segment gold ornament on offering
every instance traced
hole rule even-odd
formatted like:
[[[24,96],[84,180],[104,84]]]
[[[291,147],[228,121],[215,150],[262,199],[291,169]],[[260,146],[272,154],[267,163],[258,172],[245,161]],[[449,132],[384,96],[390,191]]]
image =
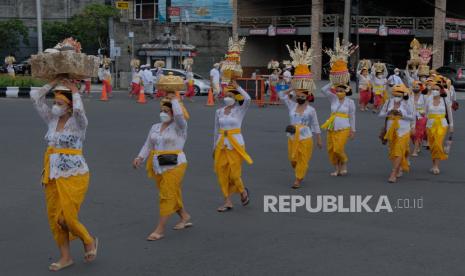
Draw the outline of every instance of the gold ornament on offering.
[[[132,59],[130,63],[131,67],[134,68],[139,68],[140,66],[140,60],[138,59]]]
[[[15,58],[12,56],[7,56],[5,59],[5,64],[9,65],[13,65],[14,63],[15,62],[16,62]]]
[[[350,74],[348,70],[348,60],[351,54],[355,52],[358,47],[353,45],[349,42],[347,43],[343,41],[341,45],[338,37],[336,40],[334,51],[333,49],[325,49],[324,52],[330,56],[330,63],[331,67],[330,74],[330,81],[333,86],[335,86],[343,84],[347,84],[350,80]]]
[[[373,66],[375,70],[375,73],[384,73],[385,68],[385,64],[380,62],[376,62]]]
[[[372,66],[372,64],[370,60],[366,59],[361,59],[359,63],[358,68],[363,69],[369,70]]]
[[[174,76],[172,72],[170,72],[166,75],[161,76],[157,84],[157,89],[159,89],[166,92],[173,92],[178,91],[185,90],[185,84],[183,79],[179,76]]]
[[[186,71],[188,68],[192,68],[192,66],[194,63],[194,62],[193,58],[187,57],[189,58],[185,58],[183,61],[183,66]]]
[[[314,56],[313,53],[313,49],[307,48],[306,43],[294,42],[294,50],[290,49],[289,45],[286,46],[292,59],[292,64],[295,68],[294,75],[291,81],[291,85],[293,89],[298,90],[304,90],[313,93],[316,88],[313,80],[311,71],[308,66],[311,66]]]
[[[68,38],[57,44],[54,48],[47,49],[42,53],[36,55],[32,55],[30,59],[32,77],[48,80],[56,79],[57,77],[61,77],[71,79],[84,79],[97,76],[98,72],[99,61],[98,57],[81,53],[81,44],[73,38]]]
[[[232,80],[236,78],[242,77],[243,72],[240,61],[240,55],[244,48],[246,41],[245,37],[241,39],[237,37],[230,37],[228,43],[228,51],[225,56],[225,60],[221,64],[221,70],[223,73],[222,81],[228,83]]]
[[[165,62],[161,60],[157,60],[156,62],[155,60],[154,67],[163,67],[161,68],[165,67]]]
[[[278,69],[280,64],[279,65],[279,61],[273,60],[271,60],[268,64],[267,68],[273,70]]]

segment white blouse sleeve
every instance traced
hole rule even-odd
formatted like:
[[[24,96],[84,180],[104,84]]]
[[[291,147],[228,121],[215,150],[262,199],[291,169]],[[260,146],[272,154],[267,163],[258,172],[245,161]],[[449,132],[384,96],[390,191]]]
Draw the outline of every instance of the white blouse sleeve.
[[[313,108],[311,112],[311,121],[310,126],[313,133],[315,133],[320,134],[321,132],[318,120],[317,114],[315,109]]]
[[[338,100],[337,96],[333,93],[331,91],[331,84],[329,83],[322,88],[321,89],[322,94],[326,96],[329,100],[332,103]]]
[[[389,108],[390,100],[386,101],[388,102],[385,102],[380,111],[378,115],[379,117],[383,118],[387,117],[388,111],[389,113]]]
[[[88,120],[85,114],[84,108],[81,97],[79,93],[74,93],[72,94],[73,106],[73,116],[75,119],[78,125],[81,129],[85,129],[86,128],[88,124]]]
[[[354,133],[356,130],[355,126],[356,124],[356,109],[355,104],[353,100],[350,100],[349,103],[349,121],[351,128],[351,129]]]
[[[218,133],[220,128],[219,123],[219,114],[220,110],[218,109],[215,113],[214,131],[214,133],[213,137],[214,137],[213,149],[215,149],[217,141],[219,137],[219,133]]]
[[[244,98],[244,101],[242,105],[237,105],[236,107],[240,114],[241,118],[242,118],[245,116],[246,112],[249,107],[251,102],[251,98],[249,94],[239,86],[238,85],[237,90]]]
[[[415,119],[415,115],[413,107],[408,100],[406,102],[405,100],[406,112],[408,114],[402,114],[403,119],[410,120],[410,121],[414,121]]]
[[[30,95],[33,102],[34,106],[36,109],[41,118],[48,124],[52,118],[53,116],[51,112],[51,108],[46,104],[46,94],[52,89],[51,85],[47,84],[41,88],[37,91],[31,91]]]
[[[446,101],[443,100],[445,105],[445,107],[447,110],[447,114],[449,122],[449,127],[453,127],[454,125],[453,116],[452,107],[451,109],[451,104],[446,102]]]
[[[173,110],[173,114],[174,120],[176,124],[181,130],[185,131],[187,128],[187,121],[185,120],[182,108],[178,100],[177,99],[173,99],[171,102]]]
[[[285,93],[285,91],[279,91],[278,93],[280,100],[282,100],[286,105],[289,109],[292,108],[293,104],[292,100],[290,99],[288,94]]]
[[[146,160],[150,153],[153,148],[153,144],[151,141],[151,135],[154,129],[155,125],[153,125],[149,132],[146,140],[138,155],[138,157],[142,158],[144,162]]]

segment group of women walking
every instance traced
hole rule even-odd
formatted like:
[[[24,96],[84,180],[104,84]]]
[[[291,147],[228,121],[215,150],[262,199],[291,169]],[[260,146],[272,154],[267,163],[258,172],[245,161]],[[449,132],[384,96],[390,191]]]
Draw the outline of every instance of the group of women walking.
[[[90,263],[97,257],[98,238],[90,234],[86,228],[77,218],[89,184],[89,170],[82,153],[87,124],[87,119],[78,89],[73,82],[66,80],[56,80],[30,95],[38,112],[48,126],[46,138],[48,145],[44,160],[44,171],[42,180],[45,190],[48,217],[51,230],[61,253],[61,258],[49,266],[50,270],[60,270],[73,264],[68,243],[78,237],[84,245],[84,259]],[[394,183],[410,166],[409,152],[411,139],[415,146],[414,154],[418,154],[423,139],[427,139],[433,162],[432,173],[439,174],[439,161],[447,159],[443,144],[447,132],[453,133],[453,123],[451,105],[447,98],[445,83],[438,77],[430,77],[428,86],[416,81],[411,90],[402,84],[391,87],[391,97],[378,107],[380,117],[385,118],[381,139],[389,144],[389,155],[393,168],[388,180]],[[347,176],[349,159],[345,151],[347,141],[354,138],[356,130],[356,105],[349,97],[352,93],[350,86],[342,84],[335,87],[328,83],[320,92],[330,101],[331,116],[320,126],[315,108],[311,104],[315,96],[303,89],[279,91],[279,96],[288,108],[290,123],[286,129],[288,137],[288,157],[295,174],[293,189],[300,188],[308,170],[311,160],[315,135],[317,147],[322,148],[321,129],[326,130],[326,147],[329,161],[335,167],[330,176]],[[169,93],[160,103],[160,122],[152,125],[145,142],[132,164],[137,169],[145,162],[148,177],[154,180],[159,190],[159,223],[146,240],[153,241],[164,238],[167,221],[175,212],[179,217],[179,222],[173,227],[177,231],[193,226],[191,217],[183,203],[182,192],[182,181],[187,168],[187,157],[183,150],[187,139],[189,114],[175,93]],[[242,179],[242,162],[252,164],[253,160],[246,151],[245,140],[241,133],[242,122],[251,103],[251,97],[233,80],[225,89],[224,105],[215,112],[212,156],[214,160],[214,168],[224,201],[216,210],[224,213],[234,209],[232,198],[236,193],[244,207],[250,202],[250,194]],[[55,92],[54,105],[50,108],[45,101],[45,94],[51,90]],[[427,135],[417,133],[423,129]]]

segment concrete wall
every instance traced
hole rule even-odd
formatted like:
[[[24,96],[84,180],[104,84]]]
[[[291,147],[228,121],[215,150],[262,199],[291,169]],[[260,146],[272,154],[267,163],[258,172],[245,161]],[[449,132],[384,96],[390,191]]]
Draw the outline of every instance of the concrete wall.
[[[212,64],[221,60],[227,50],[227,44],[228,38],[231,34],[231,26],[227,25],[199,24],[192,23],[186,26],[189,34],[187,38],[187,34],[186,29],[183,30],[183,41],[196,46],[198,54],[194,59],[194,72],[202,75],[208,77]],[[164,31],[165,25],[158,24],[151,21],[137,21],[129,20],[129,22],[115,22],[114,27],[114,31],[115,45],[122,48],[122,56],[118,58],[119,71],[129,71],[130,55],[127,50],[130,41],[127,34],[131,31],[134,32],[134,47],[136,55],[142,44],[153,41],[156,37]],[[179,32],[179,25],[172,25],[171,30],[177,37]],[[145,57],[138,56],[142,63],[145,63]]]

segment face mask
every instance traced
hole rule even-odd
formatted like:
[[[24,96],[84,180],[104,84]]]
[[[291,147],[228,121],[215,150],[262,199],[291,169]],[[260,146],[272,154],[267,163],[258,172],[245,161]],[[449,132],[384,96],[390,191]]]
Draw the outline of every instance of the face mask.
[[[302,98],[297,98],[296,100],[299,105],[301,105],[305,103],[306,101],[306,99]]]
[[[426,77],[420,77],[420,81],[424,82],[426,79]]]
[[[439,96],[440,94],[439,90],[432,90],[432,96],[435,97]]]
[[[395,72],[395,75],[398,76],[399,74],[399,72]]]
[[[400,103],[402,101],[402,97],[394,97],[394,102],[396,103]]]
[[[234,99],[231,97],[225,97],[224,100],[223,99],[225,105],[227,106],[231,106],[235,104],[235,99]]]
[[[167,113],[165,112],[161,112],[160,115],[160,121],[163,123],[169,122],[171,120],[171,116]]]
[[[344,93],[336,93],[337,96],[339,100],[344,99],[344,97],[347,95]]]
[[[51,111],[53,115],[57,116],[61,116],[65,114],[66,113],[66,109],[63,107],[56,104],[54,104]]]
[[[382,75],[379,74],[375,76],[378,77],[376,78],[381,79]]]

